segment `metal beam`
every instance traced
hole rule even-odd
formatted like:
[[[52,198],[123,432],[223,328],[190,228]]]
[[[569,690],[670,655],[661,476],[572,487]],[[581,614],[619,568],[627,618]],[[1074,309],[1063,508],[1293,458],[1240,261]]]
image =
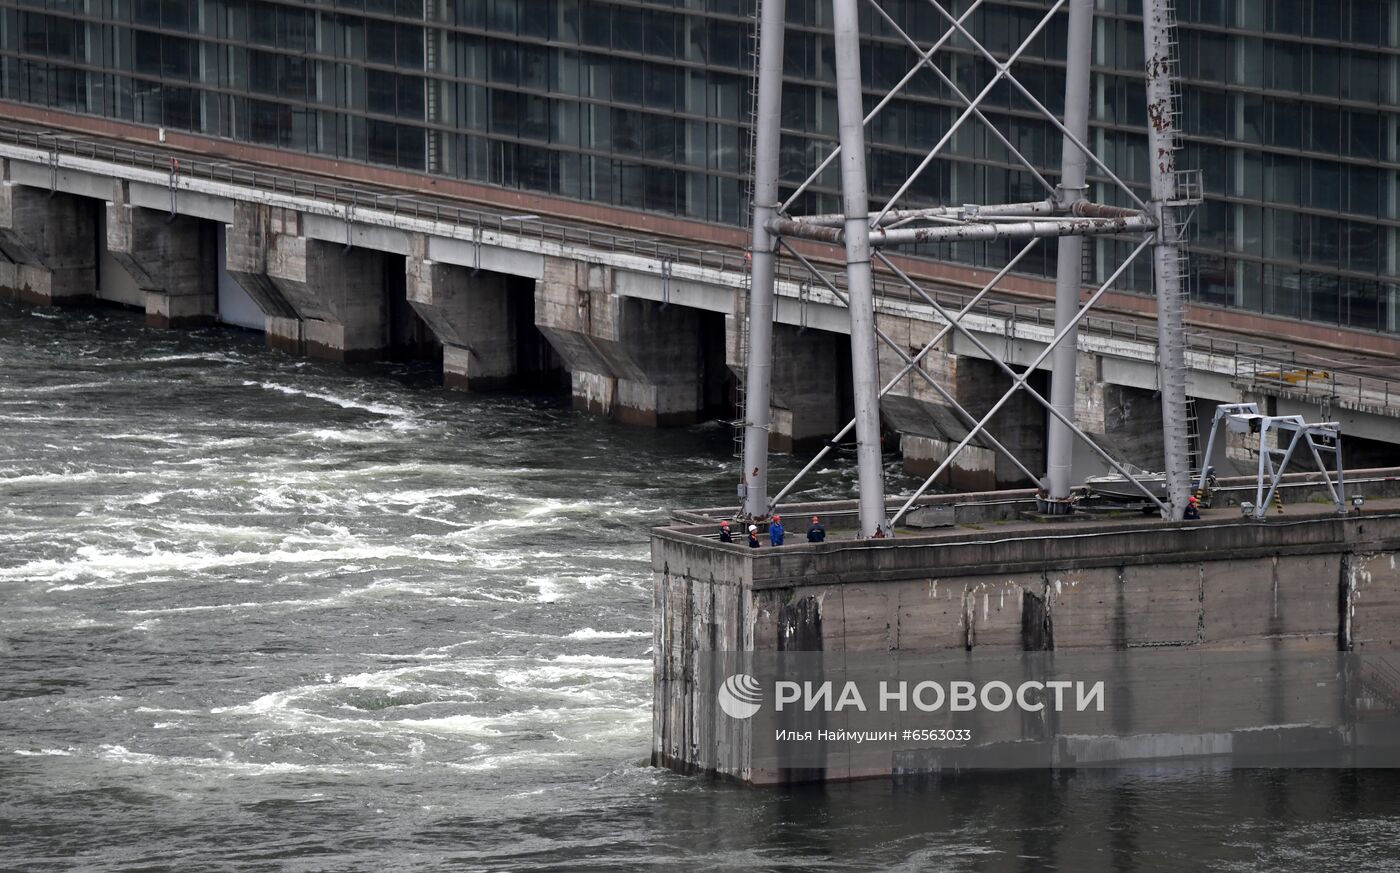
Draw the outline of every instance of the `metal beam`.
[[[886,256],[879,253],[879,259],[936,310],[944,319],[949,321],[977,348],[1012,379],[1012,386],[961,442],[949,454],[892,518],[891,523],[897,522],[971,440],[1017,390],[1024,390],[1053,416],[1059,419],[1117,472],[1141,490],[1149,501],[1165,511],[1165,507],[1151,491],[1129,473],[1124,466],[1098,445],[1073,422],[1062,417],[1045,398],[1027,384],[1028,375],[1044,361],[1063,338],[1063,334],[1059,332],[1023,373],[1017,373],[960,322],[954,321],[942,306],[925,292],[905,273]],[[1071,327],[1084,317],[1150,243],[1149,239],[1143,241],[1078,311]]]
[[[882,247],[895,245],[1060,237],[1075,235],[1108,235],[1131,234],[1154,230],[1157,222],[1147,214],[1136,214],[1130,217],[1102,218],[1075,217],[1060,219],[1009,221],[994,223],[963,223],[948,225],[893,229],[864,227],[863,237],[869,246]],[[776,234],[836,244],[847,243],[850,230],[849,221],[845,230],[817,225],[793,219],[775,218],[769,222],[769,229]]]
[[[882,459],[881,455],[878,371],[874,314],[869,221],[860,58],[860,30],[857,0],[833,0],[833,18],[839,139],[842,150],[840,161],[844,212],[846,217],[845,240],[849,302],[853,389],[856,423],[858,475],[859,537],[869,537],[886,532]]]
[[[1182,280],[1183,256],[1179,238],[1184,222],[1180,207],[1172,203],[1178,198],[1176,165],[1177,141],[1177,110],[1173,79],[1177,71],[1173,40],[1173,17],[1171,0],[1144,0],[1144,44],[1147,72],[1148,160],[1151,183],[1151,208],[1158,217],[1153,262],[1157,299],[1159,378],[1163,425],[1168,517],[1179,521],[1185,511],[1190,485],[1187,421],[1184,316],[1185,300]]]
[[[752,518],[767,517],[768,440],[771,423],[770,397],[776,261],[775,240],[769,228],[778,200],[780,121],[785,10],[785,0],[762,0],[759,43],[757,113],[755,119],[753,212],[750,297],[748,303],[748,343],[746,367],[746,422],[741,480],[745,488],[743,513]]]
[[[1010,68],[1023,52],[1029,48],[1066,0],[1057,0],[1051,8],[1015,50],[1006,63],[996,62],[997,70],[993,77],[959,115],[954,122],[880,211],[877,221],[891,208],[897,204],[913,183],[943,149],[966,120],[976,113],[981,117],[977,108],[1003,78],[1015,79],[1010,74]],[[1021,157],[1013,148],[1012,152]]]
[[[1022,84],[1013,76],[1006,76],[1007,80],[1022,96],[1026,101],[1062,134],[1074,140],[1075,147],[1085,154],[1086,158],[1119,187],[1136,204],[1143,209],[1147,209],[1147,204],[1082,141],[1073,137],[1058,118],[1052,113]],[[960,36],[997,68],[1002,68],[1007,65],[1000,61],[963,27],[961,18],[954,18],[938,0],[927,0]],[[1145,3],[1164,2],[1164,0],[1144,0]]]
[[[1062,167],[1058,198],[1060,207],[1067,209],[1086,198],[1087,157],[1075,147],[1075,140],[1088,140],[1091,47],[1095,0],[1072,0],[1069,12],[1067,44],[1064,123],[1068,133],[1062,145]],[[1055,316],[1056,332],[1069,328],[1065,341],[1058,346],[1051,359],[1051,404],[1065,417],[1074,418],[1077,377],[1077,331],[1070,326],[1078,307],[1081,288],[1084,238],[1077,236],[1062,236],[1058,244]],[[1067,507],[1073,480],[1073,435],[1059,418],[1048,421],[1045,486],[1049,507]]]

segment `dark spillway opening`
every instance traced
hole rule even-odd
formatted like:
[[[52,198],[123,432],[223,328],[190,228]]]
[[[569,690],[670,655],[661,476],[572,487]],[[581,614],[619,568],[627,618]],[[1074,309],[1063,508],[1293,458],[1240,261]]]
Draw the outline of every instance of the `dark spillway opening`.
[[[507,276],[509,319],[513,325],[515,344],[515,375],[511,387],[517,390],[552,392],[568,390],[569,380],[562,359],[536,325],[535,314],[535,280],[525,277]]]
[[[700,375],[704,418],[731,421],[737,417],[738,384],[735,375],[726,364],[726,330],[724,313],[699,310],[698,317],[700,344],[700,354],[697,363]]]
[[[407,301],[406,258],[400,254],[384,253],[381,259],[384,302],[385,359],[395,362],[441,362],[442,346],[430,327]]]

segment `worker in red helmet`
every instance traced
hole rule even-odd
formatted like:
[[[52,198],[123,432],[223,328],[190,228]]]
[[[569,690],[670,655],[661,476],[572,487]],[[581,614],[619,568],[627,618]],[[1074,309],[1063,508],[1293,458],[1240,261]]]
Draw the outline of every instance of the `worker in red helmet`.
[[[769,529],[771,546],[783,546],[785,531],[779,515],[775,514],[772,517]]]
[[[730,524],[728,520],[723,520],[720,525],[720,529],[719,538],[722,543],[732,543],[733,541],[730,529]]]
[[[823,542],[826,536],[826,532],[817,515],[811,516],[811,522],[807,530],[807,539],[809,543],[814,543]]]
[[[1183,515],[1183,520],[1198,520],[1201,518],[1199,510],[1199,501],[1197,497],[1191,496],[1188,500],[1187,506]]]

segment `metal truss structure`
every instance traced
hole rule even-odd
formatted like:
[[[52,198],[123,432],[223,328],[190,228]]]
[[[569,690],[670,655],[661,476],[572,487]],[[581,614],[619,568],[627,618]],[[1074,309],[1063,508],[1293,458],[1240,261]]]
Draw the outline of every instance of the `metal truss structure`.
[[[1044,512],[1070,512],[1073,440],[1083,440],[1112,468],[1136,483],[1123,466],[1074,423],[1077,325],[1138,257],[1151,249],[1158,305],[1160,382],[1166,447],[1167,500],[1138,483],[1145,496],[1168,518],[1181,518],[1189,491],[1183,319],[1183,229],[1200,197],[1199,174],[1177,172],[1177,58],[1172,0],[1143,0],[1152,193],[1145,201],[1087,146],[1094,0],[1053,0],[1041,20],[1007,57],[997,57],[966,26],[984,0],[974,0],[956,17],[945,0],[927,0],[927,13],[947,23],[942,36],[926,47],[908,35],[877,0],[832,0],[839,144],[785,201],[779,201],[779,153],[785,1],[760,0],[754,151],[752,253],[744,446],[744,515],[764,519],[831,448],[833,441],[770,501],[767,488],[769,411],[775,263],[781,251],[793,258],[850,310],[854,416],[835,439],[856,432],[860,536],[891,535],[893,526],[972,441],[978,437],[1042,487]],[[910,376],[923,379],[968,426],[969,432],[892,517],[887,517],[880,451],[880,398]],[[961,322],[1039,243],[1058,240],[1055,336],[1030,367],[1015,369]],[[891,199],[872,210],[867,190],[865,127],[925,68],[964,108]],[[904,208],[911,187],[963,126],[980,123],[1047,193],[1044,201]],[[893,261],[888,252],[899,245],[990,240],[1025,240],[1025,246],[959,312],[950,312]],[[926,355],[953,333],[960,334],[1011,379],[1011,388],[982,417],[972,415],[920,365]],[[1062,135],[1063,159],[1058,183],[1052,184],[981,111],[982,102],[1003,81]],[[860,71],[859,4],[864,2],[918,57],[907,75],[865,113]],[[877,265],[929,305],[945,324],[932,340],[912,356],[878,328],[874,314],[873,273]],[[1057,118],[1017,79],[1015,64],[1057,16],[1068,13],[1064,119]],[[1046,471],[1032,471],[987,431],[987,422],[1021,390],[1050,413]],[[1141,240],[1081,306],[1083,237],[1107,235]],[[939,66],[939,53],[955,41],[985,58],[996,72],[976,95],[967,96]],[[802,216],[789,214],[795,202],[833,161],[839,161],[843,208],[840,214]],[[794,239],[844,246],[846,263],[844,289],[798,250]],[[1124,207],[1091,202],[1086,196],[1089,165],[1123,194]],[[883,342],[903,361],[903,369],[881,387],[876,342]],[[1053,378],[1048,399],[1029,385],[1029,374],[1048,361]]]
[[[1256,403],[1221,404],[1216,410],[1204,457],[1210,459],[1222,424],[1229,433],[1257,435],[1258,462],[1255,501],[1249,512],[1254,518],[1263,519],[1276,494],[1283,475],[1300,446],[1307,446],[1339,513],[1346,513],[1345,477],[1342,459],[1340,425],[1334,422],[1309,423],[1300,415],[1276,416],[1261,415]],[[1270,434],[1289,438],[1287,449],[1269,448]],[[1207,474],[1203,466],[1198,487],[1206,488]],[[1323,456],[1331,456],[1333,464],[1330,469]]]

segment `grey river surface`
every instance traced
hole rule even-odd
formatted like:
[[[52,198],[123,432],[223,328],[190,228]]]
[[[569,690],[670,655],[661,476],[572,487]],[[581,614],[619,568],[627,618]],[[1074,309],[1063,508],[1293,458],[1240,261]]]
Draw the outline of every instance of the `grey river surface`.
[[[217,328],[180,334],[149,331],[128,314],[41,311],[0,305],[0,862],[4,870],[727,870],[1162,871],[1400,870],[1400,777],[1380,771],[1146,771],[970,775],[917,785],[869,783],[790,791],[753,791],[650,769],[650,579],[647,532],[673,506],[731,500],[730,433],[716,424],[665,433],[624,427],[575,414],[561,397],[447,395],[421,364],[342,369],[266,352],[257,336]],[[851,474],[833,469],[818,478],[816,495],[848,494]]]

